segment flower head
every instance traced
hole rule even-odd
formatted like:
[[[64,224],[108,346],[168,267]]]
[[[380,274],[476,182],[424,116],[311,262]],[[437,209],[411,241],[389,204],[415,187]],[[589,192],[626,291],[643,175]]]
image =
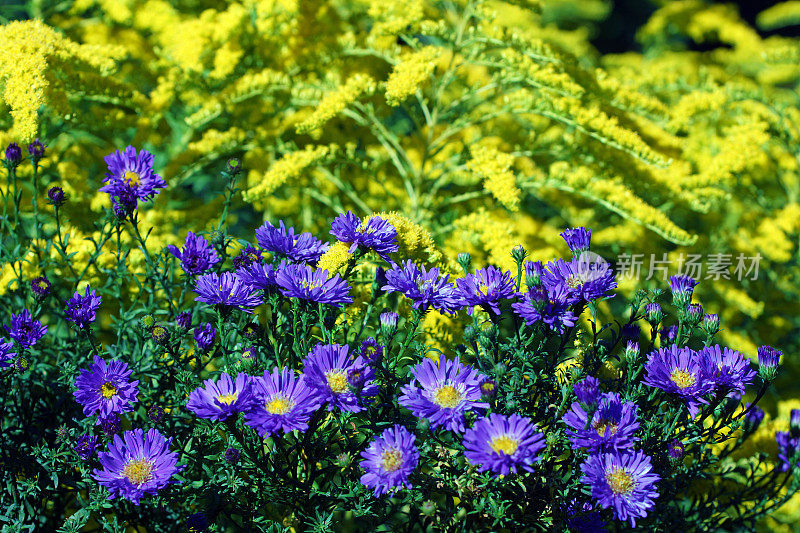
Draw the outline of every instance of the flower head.
[[[393,335],[396,331],[398,322],[398,317],[397,313],[391,312],[384,312],[379,315],[379,319],[380,325],[381,330],[386,337]]]
[[[28,145],[27,149],[29,154],[34,162],[37,162],[43,158],[46,150],[46,146],[37,138]]]
[[[98,444],[98,437],[84,434],[78,438],[73,449],[83,462],[88,460],[93,456]]]
[[[603,509],[612,507],[616,520],[629,521],[632,527],[636,527],[636,518],[647,517],[647,511],[654,506],[654,499],[659,495],[654,486],[661,478],[653,472],[650,458],[639,451],[633,452],[615,452],[590,455],[582,466],[583,475],[581,482],[591,487],[592,496]]]
[[[681,397],[686,402],[689,412],[693,417],[698,413],[700,403],[709,403],[703,397],[714,389],[715,384],[713,380],[708,378],[701,365],[697,353],[688,348],[679,348],[673,345],[666,348],[661,348],[651,356],[646,365],[646,375],[642,382],[647,385]]]
[[[174,245],[167,246],[168,251],[175,257],[179,259],[183,270],[188,274],[200,274],[209,270],[219,263],[220,259],[215,250],[204,237],[197,235],[190,231],[185,240],[185,244],[182,250]]]
[[[195,328],[194,335],[194,339],[199,349],[203,352],[208,351],[212,346],[216,338],[217,330],[211,324],[206,322]]]
[[[64,204],[66,200],[66,196],[62,188],[58,186],[53,186],[48,191],[48,199],[49,203],[56,207],[60,207]]]
[[[533,463],[541,459],[538,454],[547,447],[544,435],[535,431],[536,427],[529,418],[521,417],[515,414],[507,416],[491,412],[487,417],[477,420],[472,428],[466,431],[463,441],[465,457],[472,463],[478,466],[479,471],[490,471],[497,475],[507,475],[511,472],[517,473],[518,469],[533,471]]]
[[[431,306],[442,313],[453,313],[463,306],[458,290],[448,282],[449,275],[439,276],[439,269],[434,267],[428,270],[408,260],[401,265],[396,265],[386,272],[387,283],[382,289],[388,292],[396,291],[402,293],[413,302],[412,307],[425,313]]]
[[[96,318],[96,313],[100,306],[101,302],[101,297],[97,295],[97,291],[92,289],[87,285],[82,296],[77,290],[72,297],[66,301],[67,307],[65,311],[67,320],[74,323],[79,329],[84,329],[90,325]]]
[[[252,287],[243,283],[240,279],[230,272],[223,272],[222,274],[210,273],[202,275],[197,279],[194,290],[198,295],[195,300],[218,306],[227,309],[237,308],[252,314],[252,308],[258,306],[262,300]]]
[[[591,237],[591,230],[583,227],[577,227],[565,230],[560,235],[567,244],[567,245],[574,255],[578,256],[582,253],[589,250]]]
[[[230,447],[225,450],[224,456],[225,460],[230,464],[235,464],[239,461],[241,454],[238,449]]]
[[[529,290],[537,286],[541,285],[541,279],[544,273],[544,266],[541,261],[527,261],[524,265],[524,272],[526,285]]]
[[[308,421],[320,406],[320,402],[312,389],[308,387],[304,376],[296,377],[294,371],[287,367],[282,369],[274,368],[272,372],[264,371],[263,376],[253,379],[253,387],[256,400],[245,414],[246,423],[255,429],[262,438],[281,431],[285,433],[294,430],[304,431],[308,429]]]
[[[738,352],[726,347],[715,345],[702,348],[699,352],[698,356],[709,379],[713,381],[716,386],[724,391],[737,391],[743,395],[746,386],[750,384],[755,378],[756,372],[751,369],[750,361]]]
[[[539,323],[543,323],[551,330],[562,334],[567,327],[573,327],[577,318],[570,309],[570,303],[568,299],[568,289],[563,285],[546,286],[540,285],[532,285],[527,293],[520,295],[523,300],[512,303],[512,308],[527,324],[532,325]]]
[[[30,284],[31,290],[36,297],[40,299],[46,297],[49,293],[51,289],[51,284],[46,276],[42,275],[37,277],[32,280]]]
[[[562,419],[568,428],[567,435],[574,448],[586,448],[592,453],[603,451],[622,450],[632,447],[639,437],[633,436],[639,427],[636,412],[636,405],[631,402],[621,400],[618,393],[605,393],[600,398],[598,407],[589,421],[589,415],[577,401],[571,405],[571,410],[566,413]]]
[[[764,380],[769,381],[775,377],[782,353],[778,350],[767,345],[763,345],[757,349],[757,353],[759,366],[759,374]]]
[[[348,252],[352,253],[359,247],[373,250],[385,261],[390,262],[389,254],[398,251],[397,231],[392,224],[378,216],[371,216],[366,223],[361,223],[360,219],[350,210],[338,216],[332,223],[330,233],[340,241],[351,245]]]
[[[83,405],[83,412],[86,417],[97,413],[99,417],[98,423],[114,414],[132,411],[132,403],[136,401],[138,396],[138,381],[129,381],[132,373],[127,364],[117,360],[105,361],[96,355],[94,362],[88,369],[82,369],[75,382],[76,390],[73,394],[78,402]]]
[[[650,302],[645,305],[644,309],[647,321],[653,324],[658,324],[664,318],[664,314],[662,308],[660,304],[656,302]]]
[[[376,437],[361,454],[362,460],[359,465],[367,472],[361,477],[361,483],[367,487],[374,489],[374,497],[379,497],[384,494],[395,491],[401,488],[412,488],[409,477],[418,465],[420,455],[415,444],[416,437],[402,426],[396,425],[384,431],[380,437]]]
[[[698,282],[686,275],[674,275],[670,277],[669,283],[673,296],[673,304],[680,309],[682,309],[691,302],[693,291]]]
[[[329,278],[327,269],[314,269],[307,265],[290,264],[280,269],[276,277],[276,282],[284,296],[298,298],[312,302],[328,304],[339,308],[343,304],[352,303],[352,299],[349,294],[350,287],[346,281],[340,278],[339,273]]]
[[[411,411],[415,416],[427,419],[433,428],[441,427],[461,433],[465,430],[464,417],[466,412],[476,410],[481,411],[489,406],[481,401],[482,397],[481,385],[485,377],[470,366],[462,364],[458,357],[450,360],[442,356],[437,363],[427,357],[412,369],[414,380],[409,384],[401,388],[402,395],[398,398],[399,404]]]
[[[157,429],[150,429],[145,435],[141,428],[125,432],[122,439],[116,434],[106,453],[101,451],[98,455],[102,469],[95,469],[93,473],[94,479],[110,490],[111,498],[124,497],[138,506],[142,497],[155,494],[170,483],[177,482],[170,479],[184,467],[177,465],[178,453],[168,451],[172,438],[165,439]]]
[[[250,245],[246,245],[233,259],[232,261],[234,268],[239,269],[249,266],[255,263],[260,263],[262,259],[262,251]]]
[[[259,246],[263,249],[284,256],[293,261],[315,264],[328,249],[329,245],[318,240],[310,233],[303,233],[296,235],[293,227],[286,228],[283,221],[279,221],[279,228],[267,222],[256,230],[256,238]]]
[[[277,283],[276,278],[277,269],[269,264],[263,264],[259,262],[254,262],[238,269],[235,274],[243,283],[255,289],[266,290],[275,287]]]
[[[177,315],[176,320],[176,324],[181,328],[185,330],[190,328],[192,320],[192,311],[187,311],[181,313]]]
[[[477,270],[474,274],[468,274],[455,282],[462,304],[470,306],[469,315],[473,312],[475,306],[483,306],[487,311],[491,310],[496,315],[500,315],[499,301],[513,298],[516,293],[514,280],[509,272],[504,272],[492,265],[486,268]]]
[[[4,325],[4,328],[10,337],[18,343],[22,348],[29,348],[33,346],[43,337],[47,330],[46,326],[42,325],[40,321],[33,319],[29,310],[25,309],[19,314],[11,314],[11,321],[9,325]]]
[[[547,287],[563,286],[567,289],[566,301],[571,304],[594,300],[610,296],[609,292],[616,288],[617,284],[613,271],[608,263],[594,254],[583,254],[567,262],[562,259],[549,263],[542,275],[542,282]]]
[[[367,364],[372,365],[379,363],[382,360],[384,351],[384,346],[376,342],[371,336],[362,341],[359,351],[359,353]]]
[[[100,418],[99,421],[102,430],[105,435],[110,436],[114,435],[118,433],[120,429],[120,417],[117,413],[113,413],[105,418]]]
[[[351,357],[347,346],[336,344],[314,346],[304,360],[303,365],[306,385],[311,388],[315,397],[320,403],[327,402],[327,407],[330,412],[336,407],[344,411],[356,412],[363,411],[362,400],[376,395],[378,391],[377,385],[373,384],[374,369],[364,364],[363,358],[359,356],[354,361]],[[358,395],[348,387],[348,372],[354,368],[364,368],[364,379],[365,383]]]
[[[671,459],[677,460],[682,458],[685,451],[685,447],[683,443],[677,440],[674,440],[669,443],[667,451],[667,456]]]
[[[202,387],[198,387],[190,393],[187,408],[199,417],[212,420],[224,420],[237,413],[247,411],[254,402],[254,398],[250,376],[243,373],[238,374],[235,381],[226,373],[222,373],[216,382],[210,379],[205,381]]]
[[[22,151],[18,144],[14,143],[10,143],[5,150],[5,162],[6,166],[15,167],[19,164],[22,158]]]
[[[576,382],[573,386],[574,391],[579,402],[588,405],[594,405],[600,397],[599,384],[599,380],[592,376],[586,376],[583,380]]]
[[[129,202],[128,196],[132,195],[136,200],[143,202],[148,201],[158,194],[162,188],[166,187],[164,180],[154,172],[154,155],[143,149],[138,152],[133,146],[128,146],[123,152],[115,151],[104,158],[108,168],[107,174],[103,181],[108,184],[99,190],[107,193],[112,197],[124,195]]]

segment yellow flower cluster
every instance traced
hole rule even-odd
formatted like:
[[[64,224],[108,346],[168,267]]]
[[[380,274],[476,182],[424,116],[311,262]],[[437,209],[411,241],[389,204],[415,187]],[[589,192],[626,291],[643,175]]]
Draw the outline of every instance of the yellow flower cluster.
[[[400,61],[394,67],[386,82],[386,98],[389,105],[396,106],[420,89],[423,83],[430,78],[436,65],[436,58],[442,51],[436,47],[429,46],[403,56]]]
[[[296,126],[297,133],[306,133],[318,129],[328,121],[340,113],[350,104],[363,94],[371,94],[375,89],[375,82],[369,75],[357,74],[350,78],[339,88],[324,95],[317,105],[315,110],[306,118]]]

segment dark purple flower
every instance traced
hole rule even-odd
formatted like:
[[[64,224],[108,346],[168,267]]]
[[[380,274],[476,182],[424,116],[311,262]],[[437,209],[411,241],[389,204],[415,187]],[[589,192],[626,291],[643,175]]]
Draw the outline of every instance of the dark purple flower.
[[[757,405],[753,405],[751,409],[751,403],[745,403],[744,428],[747,433],[752,433],[759,427],[765,416],[764,411]]]
[[[115,216],[121,221],[131,217],[137,206],[138,202],[138,198],[135,189],[122,182],[119,182],[112,186],[110,185],[106,187],[112,203],[112,210]]]
[[[412,307],[424,312],[432,307],[442,313],[453,313],[462,307],[461,299],[458,290],[448,282],[449,275],[439,276],[439,269],[434,267],[428,270],[407,259],[401,266],[396,265],[390,270],[386,272],[387,284],[382,289],[388,292],[397,291],[402,293],[413,302]]]
[[[417,417],[424,418],[430,422],[433,429],[440,427],[461,433],[465,430],[465,413],[471,411],[481,412],[488,407],[487,403],[481,401],[482,397],[481,384],[485,377],[470,366],[462,364],[457,356],[453,361],[440,356],[438,363],[427,357],[412,369],[414,380],[409,384],[401,388],[402,395],[398,399],[399,404],[408,409]]]
[[[219,263],[220,259],[215,250],[204,237],[197,235],[190,231],[185,240],[185,245],[182,250],[173,245],[167,246],[168,251],[174,256],[180,260],[183,270],[189,274],[200,274],[209,270]]]
[[[636,412],[636,405],[631,402],[622,401],[618,393],[603,393],[600,399],[598,407],[590,419],[588,414],[579,402],[572,403],[570,410],[563,416],[562,420],[569,428],[566,433],[574,448],[587,448],[590,453],[603,452],[614,450],[624,450],[632,447],[638,439],[635,434],[639,427]]]
[[[577,227],[566,230],[560,234],[573,254],[577,256],[590,249],[591,230],[583,227]]]
[[[570,303],[568,299],[568,289],[563,285],[548,286],[532,285],[528,292],[520,295],[521,301],[512,303],[512,309],[529,325],[534,325],[538,323],[543,323],[551,330],[562,334],[567,327],[573,327],[578,319],[570,309]]]
[[[29,154],[34,162],[38,162],[45,154],[46,146],[37,138],[28,145],[27,149]]]
[[[690,414],[695,417],[699,409],[700,404],[708,404],[707,400],[702,397],[713,391],[715,384],[704,372],[697,353],[688,348],[679,348],[673,345],[666,348],[662,348],[651,355],[645,369],[646,375],[642,382],[647,385],[681,397],[685,401]]]
[[[279,229],[268,222],[256,230],[256,238],[259,246],[263,249],[286,257],[295,262],[304,262],[315,264],[318,260],[328,249],[329,245],[318,240],[310,233],[303,233],[296,235],[293,227],[286,228],[283,221],[279,221]]]
[[[22,348],[29,348],[33,346],[44,336],[47,331],[47,327],[42,325],[40,321],[33,319],[29,310],[25,309],[20,314],[16,315],[12,314],[10,325],[4,325],[4,328],[11,338],[15,340]]]
[[[153,405],[147,409],[147,415],[150,420],[155,423],[162,421],[166,413],[163,407],[157,405]]]
[[[371,336],[362,341],[359,352],[367,364],[372,365],[378,364],[382,360],[384,351],[384,346],[376,342]]]
[[[99,421],[102,430],[104,434],[110,437],[116,434],[120,431],[120,417],[117,413],[113,413],[105,418],[100,418]]]
[[[756,373],[750,366],[750,361],[738,352],[718,345],[704,347],[699,351],[698,356],[709,379],[713,381],[716,386],[726,392],[736,391],[740,394],[744,394],[745,388],[755,379]]]
[[[654,506],[654,501],[659,495],[654,486],[661,478],[653,472],[650,458],[639,451],[633,452],[615,452],[590,455],[582,466],[583,475],[581,482],[591,487],[592,496],[603,509],[612,507],[616,520],[629,521],[632,527],[636,527],[636,519],[648,516],[646,512]]]
[[[137,150],[132,146],[128,146],[123,152],[115,151],[104,158],[108,168],[107,174],[103,181],[108,184],[98,190],[108,193],[112,197],[123,195],[125,198],[122,204],[126,209],[130,207],[130,198],[131,194],[137,201],[146,202],[156,195],[167,185],[162,178],[154,172],[154,155],[142,148],[137,155]],[[134,200],[133,209],[137,205]]]
[[[10,143],[7,147],[5,151],[5,163],[7,167],[16,167],[20,162],[22,158],[22,151],[18,144],[14,143]]]
[[[330,412],[336,407],[344,411],[359,412],[363,410],[360,400],[378,395],[378,387],[371,381],[374,377],[374,369],[364,364],[363,358],[359,356],[354,361],[350,356],[348,347],[336,344],[329,345],[317,345],[312,349],[303,361],[305,384],[312,389],[315,397],[321,403],[327,402],[327,407]],[[365,368],[365,383],[358,396],[348,386],[348,373],[353,368]]]
[[[96,318],[96,313],[100,306],[101,302],[101,297],[97,295],[97,291],[92,289],[87,285],[82,296],[77,290],[72,297],[66,301],[67,308],[65,309],[66,319],[75,324],[79,329],[84,329],[90,325]]]
[[[478,465],[478,472],[491,471],[495,476],[518,472],[518,469],[532,471],[532,464],[542,459],[538,454],[547,448],[545,436],[536,431],[536,427],[529,418],[521,417],[515,414],[507,416],[491,412],[487,417],[477,420],[472,428],[468,429],[464,435],[463,441],[465,457],[473,464]]]
[[[262,252],[253,246],[251,245],[247,245],[241,249],[239,253],[233,258],[232,263],[235,269],[240,269],[251,265],[255,263],[260,263],[262,259]]]
[[[276,270],[271,264],[263,264],[258,262],[254,262],[246,266],[241,267],[236,271],[235,275],[244,283],[255,289],[266,290],[276,286]]]
[[[76,390],[73,394],[78,402],[83,406],[83,412],[86,417],[97,413],[99,417],[98,423],[114,414],[132,411],[132,403],[136,401],[138,396],[138,381],[129,381],[132,373],[127,364],[117,360],[105,361],[96,355],[94,362],[88,369],[82,369],[75,383]]]
[[[474,274],[468,274],[455,282],[462,305],[470,306],[468,313],[472,314],[475,306],[481,306],[488,311],[491,310],[496,315],[500,315],[499,301],[512,298],[516,295],[515,282],[510,272],[505,272],[493,266],[485,268],[477,270]]]
[[[362,224],[359,218],[350,210],[338,216],[332,223],[330,234],[343,243],[351,244],[348,252],[352,253],[359,247],[373,250],[384,260],[391,263],[389,254],[398,251],[398,246],[396,240],[397,232],[392,224],[378,216],[371,216],[367,222]]]
[[[561,259],[548,263],[547,267],[542,276],[542,283],[549,288],[563,285],[567,290],[566,301],[571,304],[612,296],[608,293],[617,287],[613,271],[608,263],[594,254],[583,254],[579,257],[574,257],[569,263]]]
[[[196,281],[194,290],[198,295],[195,300],[222,307],[229,310],[233,308],[239,309],[248,313],[252,313],[252,308],[258,306],[262,300],[252,287],[243,283],[240,279],[230,272],[223,272],[222,274],[210,273],[199,276]]]
[[[181,328],[185,330],[189,329],[191,325],[192,319],[192,311],[187,311],[181,313],[177,315],[176,320],[177,325]]]
[[[48,191],[48,197],[49,203],[57,207],[62,206],[66,200],[66,196],[62,188],[57,186],[53,186]]]
[[[587,376],[581,381],[577,382],[572,386],[577,397],[578,401],[586,405],[594,405],[600,397],[599,384],[598,379],[592,376]]]
[[[81,460],[86,461],[90,459],[94,454],[98,444],[98,437],[84,434],[84,435],[79,436],[73,449],[80,458]]]
[[[699,283],[687,275],[674,275],[670,277],[669,283],[673,296],[673,304],[680,309],[685,308],[691,301],[694,288]]]
[[[677,460],[682,458],[685,451],[685,447],[684,444],[677,440],[673,440],[668,446],[667,454],[670,459]]]
[[[0,370],[10,367],[14,358],[16,354],[13,350],[13,342],[5,342],[0,338]]]
[[[678,330],[678,326],[670,326],[666,327],[663,327],[659,332],[662,344],[662,345],[667,344],[673,343],[676,339]]]
[[[194,339],[199,349],[203,352],[208,351],[212,346],[216,338],[217,330],[209,323],[203,323],[194,330]]]
[[[147,495],[154,495],[168,484],[178,482],[170,479],[184,467],[177,466],[178,454],[169,450],[172,439],[165,439],[157,429],[150,429],[145,435],[142,429],[135,429],[131,431],[126,431],[121,439],[116,434],[107,452],[99,452],[99,459],[102,469],[94,469],[93,476],[98,483],[108,488],[111,494],[110,499],[121,497],[128,499],[135,505],[139,505],[141,498]]]
[[[230,447],[226,449],[224,456],[225,460],[230,464],[236,464],[240,460],[241,453],[235,448]]]
[[[780,462],[780,471],[786,472],[796,467],[800,466],[800,435],[794,435],[790,432],[776,432],[776,440],[778,447],[778,458]]]
[[[205,381],[202,387],[198,387],[190,393],[187,408],[200,418],[215,420],[224,420],[232,415],[249,410],[255,401],[255,397],[252,390],[251,379],[247,374],[239,373],[235,381],[226,373],[222,373],[216,382],[210,379]]]
[[[758,360],[759,366],[773,369],[778,366],[782,352],[767,345],[763,345],[757,349]]]
[[[246,424],[256,429],[260,437],[267,437],[279,431],[286,433],[295,430],[303,432],[308,429],[308,421],[320,406],[320,401],[308,385],[305,376],[296,377],[294,371],[287,367],[282,369],[274,368],[272,372],[264,371],[263,376],[255,378],[253,382],[253,389],[256,399],[249,410],[245,414]]]
[[[313,269],[310,265],[294,264],[289,264],[279,270],[276,277],[276,282],[284,296],[298,298],[312,302],[328,304],[337,307],[347,303],[352,303],[352,299],[349,295],[350,285],[337,274],[332,277],[328,277],[328,271],[323,269]]]
[[[418,465],[420,455],[415,444],[415,436],[402,426],[396,425],[385,430],[380,437],[376,437],[361,454],[362,460],[359,465],[367,472],[361,477],[360,481],[365,487],[373,488],[375,497],[404,488],[413,488],[408,478]]]
[[[33,293],[37,298],[41,299],[47,296],[51,289],[51,284],[46,276],[39,276],[32,280],[30,286]]]

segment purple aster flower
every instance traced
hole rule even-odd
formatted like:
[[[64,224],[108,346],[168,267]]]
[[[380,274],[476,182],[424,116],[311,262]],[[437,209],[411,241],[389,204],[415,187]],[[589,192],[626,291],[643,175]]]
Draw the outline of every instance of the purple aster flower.
[[[15,167],[19,164],[22,158],[22,151],[18,144],[14,143],[10,143],[7,147],[5,151],[5,160],[6,166]]]
[[[185,240],[185,245],[182,250],[173,245],[167,246],[168,251],[175,257],[180,260],[183,270],[189,274],[200,274],[209,270],[219,263],[220,259],[215,250],[204,237],[197,235],[190,231]]]
[[[673,304],[680,309],[685,308],[691,301],[694,288],[699,283],[687,275],[674,275],[670,277],[669,283],[673,296]]]
[[[757,349],[758,362],[761,367],[774,368],[778,366],[782,352],[774,348],[767,345],[763,345]]]
[[[538,454],[547,447],[546,440],[543,434],[536,432],[536,427],[531,420],[514,414],[507,416],[491,412],[487,417],[477,420],[472,428],[466,431],[463,441],[465,457],[473,464],[478,465],[478,471],[490,471],[497,475],[507,475],[511,472],[517,473],[518,469],[533,471],[532,464],[542,458]]]
[[[577,397],[578,401],[586,405],[593,405],[600,399],[599,383],[598,379],[592,376],[587,376],[581,381],[577,382],[572,386]]]
[[[287,366],[279,371],[276,367],[272,372],[264,371],[263,376],[254,379],[253,387],[256,400],[245,414],[246,424],[256,429],[260,437],[267,437],[279,431],[286,433],[295,430],[304,431],[308,430],[308,421],[321,405],[312,388],[308,387],[304,376],[296,377],[294,371]]]
[[[111,494],[109,500],[122,496],[138,506],[142,497],[146,495],[154,495],[168,484],[178,482],[170,479],[184,467],[177,465],[178,453],[168,451],[173,438],[165,439],[157,429],[150,429],[145,435],[141,428],[125,432],[122,439],[116,434],[107,451],[98,453],[101,469],[94,469],[93,477],[98,483],[108,488]]]
[[[496,396],[497,390],[497,385],[495,381],[488,378],[489,377],[484,377],[481,382],[480,388],[483,400],[491,400]]]
[[[629,453],[621,452],[603,453],[589,456],[581,468],[584,475],[580,481],[591,487],[592,496],[603,509],[611,507],[617,520],[629,521],[632,527],[636,527],[636,519],[648,516],[646,512],[654,506],[654,501],[659,495],[655,488],[655,483],[661,479],[657,474],[653,473],[650,458],[639,451]]]
[[[98,444],[98,437],[84,434],[78,438],[73,449],[80,458],[81,460],[86,461],[90,459],[94,454]]]
[[[86,417],[97,413],[99,417],[98,423],[114,414],[132,411],[132,403],[138,400],[138,381],[129,381],[132,373],[127,364],[117,360],[105,361],[96,355],[94,362],[88,369],[82,369],[75,382],[76,390],[73,394],[78,402],[83,405],[83,412]]]
[[[542,276],[543,284],[547,287],[564,286],[567,290],[566,301],[571,304],[612,296],[608,293],[617,287],[614,274],[609,264],[597,255],[584,253],[579,257],[574,257],[569,263],[561,259],[548,263],[547,267]]]
[[[132,146],[128,146],[123,152],[115,151],[104,158],[108,168],[107,174],[103,181],[108,184],[98,190],[108,193],[111,197],[118,196],[123,190],[126,195],[132,192],[134,197],[139,201],[145,202],[153,198],[167,185],[160,176],[154,172],[154,155],[142,148],[137,155],[137,150]]]
[[[501,300],[513,298],[516,293],[514,280],[509,272],[505,272],[493,266],[478,270],[473,274],[468,274],[455,282],[462,305],[470,306],[468,313],[472,314],[475,306],[481,306],[487,311],[491,310],[496,315],[500,315],[499,303]]]
[[[109,437],[118,433],[120,429],[120,417],[117,413],[113,413],[105,418],[100,418],[99,421],[103,433]]]
[[[191,310],[186,312],[183,312],[177,315],[176,320],[177,325],[181,328],[185,330],[189,329],[191,325],[192,319],[192,314]]]
[[[754,380],[756,373],[750,366],[750,361],[737,352],[727,347],[722,348],[718,345],[708,347],[704,347],[699,351],[698,356],[704,368],[706,376],[718,387],[726,392],[736,391],[740,394],[744,394],[745,388]]]
[[[416,437],[401,425],[396,425],[384,431],[380,437],[376,437],[361,454],[362,460],[359,465],[367,472],[361,477],[360,481],[364,486],[374,489],[375,498],[387,493],[392,493],[401,488],[412,488],[409,478],[417,466],[419,461],[420,455],[415,444]]]
[[[541,261],[529,261],[524,264],[525,283],[529,290],[541,284],[541,280],[544,273],[544,266]]]
[[[13,342],[8,341],[4,342],[0,338],[0,370],[10,367],[16,354],[13,350]]]
[[[658,324],[664,317],[664,315],[661,304],[654,302],[650,303],[646,304],[644,309],[647,321],[653,324]]]
[[[4,328],[10,337],[18,343],[23,348],[29,348],[35,345],[45,334],[47,330],[46,326],[42,325],[40,321],[33,319],[29,310],[25,309],[20,314],[16,315],[12,314],[10,325],[4,325]]]
[[[567,508],[566,513],[567,516],[566,523],[570,530],[576,533],[596,533],[606,531],[606,522],[601,518],[600,514],[590,502],[574,500]]]
[[[72,297],[66,301],[67,308],[65,309],[66,319],[75,324],[79,329],[84,329],[90,325],[96,318],[96,313],[100,306],[101,302],[101,297],[97,295],[97,291],[92,289],[87,285],[82,296],[77,290]]]
[[[250,286],[255,289],[266,290],[276,286],[276,270],[271,264],[263,264],[258,262],[254,262],[238,269],[235,274],[243,283]]]
[[[48,199],[49,203],[56,207],[60,207],[64,204],[66,200],[66,196],[62,188],[57,186],[53,186],[48,191]]]
[[[262,259],[262,252],[253,246],[251,245],[246,245],[233,259],[232,261],[234,268],[239,269],[249,266],[255,263],[260,263]]]
[[[352,303],[352,299],[349,295],[350,285],[337,274],[329,278],[327,270],[321,269],[316,270],[307,265],[289,264],[279,270],[276,277],[276,282],[284,296],[298,298],[312,302],[328,304],[339,308],[343,304]]]
[[[778,458],[780,461],[780,471],[785,472],[791,470],[796,467],[800,467],[800,436],[795,432],[790,431],[788,432],[776,432],[776,440],[778,447]]]
[[[147,415],[149,419],[153,422],[157,423],[161,422],[166,414],[166,412],[164,408],[158,405],[153,405],[147,409]]]
[[[386,272],[387,283],[382,289],[388,292],[397,291],[402,293],[413,302],[412,307],[424,312],[432,307],[442,313],[453,313],[463,306],[457,288],[448,282],[449,275],[439,276],[439,269],[434,267],[428,270],[407,259],[402,265],[396,265],[390,270]]]
[[[311,388],[316,399],[321,403],[327,402],[327,407],[330,412],[336,407],[344,411],[359,412],[363,410],[358,400],[375,396],[378,392],[378,387],[372,381],[374,374],[374,369],[365,365],[361,355],[352,361],[349,352],[348,347],[336,344],[314,346],[304,360],[303,365],[306,385]],[[365,384],[358,395],[348,387],[348,374],[351,369],[365,367]]]
[[[194,330],[194,339],[199,349],[204,352],[208,351],[213,344],[216,338],[217,330],[209,323],[203,323]]]
[[[280,227],[278,228],[267,222],[256,230],[256,238],[259,246],[263,249],[286,257],[295,262],[304,262],[315,264],[328,249],[329,245],[318,240],[310,233],[303,233],[296,235],[293,227],[286,228],[283,221],[279,221]]]
[[[382,332],[385,337],[390,337],[396,332],[397,328],[398,321],[398,317],[397,313],[391,312],[384,312],[379,315],[380,328]]]
[[[27,149],[33,161],[37,162],[43,158],[45,154],[46,146],[37,138],[28,145]]]
[[[384,350],[384,346],[376,342],[371,336],[362,341],[359,352],[362,357],[368,365],[374,365],[380,363],[383,357]]]
[[[669,326],[667,327],[663,327],[659,332],[662,344],[668,344],[673,343],[676,339],[678,330],[678,326]]]
[[[195,300],[218,306],[226,310],[236,308],[251,314],[252,308],[258,306],[262,300],[252,287],[243,283],[240,279],[230,272],[223,272],[222,274],[210,273],[199,276],[196,281],[194,290],[198,295]]]
[[[636,413],[637,409],[635,403],[622,401],[618,393],[603,393],[600,399],[598,407],[589,421],[589,415],[578,401],[571,404],[571,410],[564,415],[562,419],[569,429],[566,433],[574,448],[586,448],[591,453],[630,449],[639,438],[634,435],[639,427]]]
[[[578,256],[582,253],[590,249],[591,230],[583,227],[569,228],[560,234],[560,235],[567,244],[567,245],[574,255]]]
[[[670,459],[677,460],[682,458],[685,451],[685,447],[684,444],[677,440],[673,440],[668,446],[667,454]]]
[[[226,373],[221,373],[217,381],[207,380],[199,387],[190,393],[187,408],[198,417],[213,420],[225,420],[230,416],[240,412],[246,412],[254,403],[254,399],[250,376],[243,373],[238,374],[235,381]]]
[[[529,325],[534,325],[538,323],[543,323],[551,330],[562,334],[567,327],[574,326],[577,318],[570,309],[570,303],[568,299],[568,290],[565,285],[545,286],[534,286],[530,288],[528,292],[520,295],[522,301],[512,303],[512,309]]]
[[[33,293],[37,298],[41,299],[47,296],[51,289],[51,284],[46,276],[39,276],[32,280],[30,286]]]
[[[705,375],[697,353],[688,348],[679,348],[673,345],[666,348],[662,348],[652,354],[646,365],[646,377],[642,380],[644,384],[681,397],[686,403],[691,416],[695,416],[699,409],[699,405],[709,403],[702,397],[714,390],[714,382]]]
[[[225,460],[230,464],[236,464],[240,460],[241,453],[235,448],[230,447],[226,449],[224,456]]]
[[[464,416],[466,412],[476,410],[481,411],[489,406],[482,400],[481,386],[484,376],[468,365],[462,364],[457,356],[453,361],[441,356],[437,363],[427,357],[412,369],[413,381],[401,389],[402,394],[398,400],[401,405],[411,411],[415,416],[427,419],[433,429],[440,427],[461,433],[465,431]]]
[[[392,224],[378,216],[370,217],[366,223],[362,224],[359,218],[350,210],[338,216],[332,223],[330,234],[343,243],[351,244],[348,252],[353,253],[358,247],[374,250],[381,258],[390,263],[389,254],[398,251],[398,246],[396,240],[397,232]]]

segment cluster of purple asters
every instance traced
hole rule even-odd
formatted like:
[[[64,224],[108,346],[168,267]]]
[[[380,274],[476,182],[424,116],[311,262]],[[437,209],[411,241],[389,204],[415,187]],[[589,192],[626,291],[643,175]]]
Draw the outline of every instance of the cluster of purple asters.
[[[315,264],[328,249],[329,245],[318,240],[310,233],[295,234],[294,227],[286,228],[283,221],[279,221],[279,227],[273,226],[270,222],[266,222],[256,230],[256,237],[258,244],[263,250],[271,252],[280,258],[285,257],[292,261]]]
[[[81,329],[86,329],[96,318],[96,313],[99,308],[101,303],[101,299],[96,290],[92,289],[87,285],[83,295],[76,291],[72,297],[66,301],[67,307],[65,311],[66,319],[74,324]]]
[[[392,224],[378,216],[372,216],[364,223],[350,210],[338,216],[332,223],[330,233],[340,241],[350,245],[349,252],[353,253],[359,248],[366,250],[373,250],[386,262],[392,263],[389,254],[398,251],[398,245],[396,241],[397,234],[396,230]]]
[[[197,235],[190,231],[185,240],[185,244],[182,250],[173,245],[167,247],[168,251],[179,260],[184,271],[188,274],[201,274],[209,270],[219,263],[220,259],[213,247],[204,237]]]
[[[103,181],[107,184],[99,190],[108,193],[112,200],[112,206],[115,214],[121,219],[131,215],[137,206],[138,202],[147,202],[160,192],[166,185],[163,179],[154,171],[154,155],[143,149],[138,152],[133,146],[128,146],[123,152],[115,151],[104,158],[108,167],[108,171]]]
[[[382,288],[386,292],[398,291],[414,302],[411,307],[425,313],[429,308],[433,308],[442,313],[453,313],[462,307],[461,296],[455,286],[448,282],[449,275],[439,276],[439,268],[426,269],[409,260],[400,265],[396,265],[385,273],[387,282]]]

